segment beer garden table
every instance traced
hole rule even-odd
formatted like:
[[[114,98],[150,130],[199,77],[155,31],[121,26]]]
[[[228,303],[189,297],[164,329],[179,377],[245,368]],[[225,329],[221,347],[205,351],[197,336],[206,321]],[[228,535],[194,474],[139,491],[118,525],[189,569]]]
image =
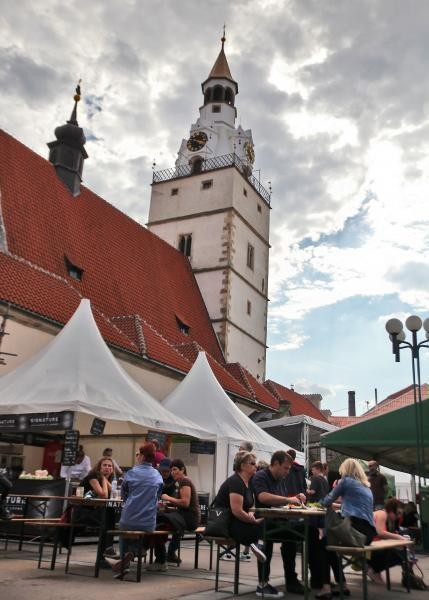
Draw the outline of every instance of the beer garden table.
[[[281,542],[285,539],[288,532],[293,533],[294,537],[301,538],[303,543],[303,568],[304,586],[305,590],[304,595],[305,600],[307,600],[309,595],[308,576],[308,535],[309,521],[310,517],[318,517],[326,515],[326,509],[304,508],[274,507],[267,507],[265,508],[259,508],[251,509],[260,517],[264,517],[263,526],[264,524],[264,541],[276,541]],[[303,532],[296,530],[290,522],[292,520],[302,520],[304,528]],[[267,532],[266,520],[270,520],[270,526]]]

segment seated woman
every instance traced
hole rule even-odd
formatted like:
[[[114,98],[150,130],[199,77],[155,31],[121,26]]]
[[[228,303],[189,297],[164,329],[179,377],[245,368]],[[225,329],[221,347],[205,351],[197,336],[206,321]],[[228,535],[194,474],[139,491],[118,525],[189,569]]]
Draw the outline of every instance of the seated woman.
[[[221,486],[214,501],[214,507],[230,508],[232,515],[229,530],[232,539],[245,546],[249,546],[259,562],[265,562],[266,558],[265,554],[260,550],[256,544],[263,535],[262,518],[255,518],[254,512],[249,512],[255,503],[254,495],[249,484],[251,479],[256,471],[256,459],[255,455],[249,452],[243,451],[236,454],[234,462],[234,467],[235,473],[226,480]]]
[[[388,523],[397,523],[398,519],[402,516],[404,506],[402,502],[395,498],[391,498],[386,503],[384,508],[374,512],[374,516],[375,526],[377,534],[376,539],[395,539],[402,540],[407,538],[389,529]],[[373,555],[368,571],[368,575],[373,582],[379,584],[384,584],[381,573],[386,567],[386,560],[389,567],[402,564],[403,560],[399,552],[394,549],[390,551],[380,553],[378,552]],[[381,558],[378,554],[382,554]]]
[[[166,561],[178,564],[180,562],[176,553],[179,547],[181,537],[186,529],[193,530],[197,528],[200,522],[200,511],[197,493],[194,485],[187,475],[186,467],[184,463],[181,459],[173,459],[170,464],[171,474],[177,486],[177,497],[164,493],[160,496],[162,500],[176,507],[176,510],[159,514],[157,520],[157,526],[162,529],[167,529],[171,528],[175,532],[170,543],[167,556],[165,549],[165,540],[159,540],[155,546],[155,562],[147,567],[149,571],[167,571]]]
[[[103,457],[98,461],[94,467],[81,482],[84,489],[84,496],[91,496],[95,498],[106,499],[110,498],[111,484],[114,474],[114,466],[113,459],[108,457]],[[108,531],[114,529],[115,523],[115,509],[111,508],[104,508],[79,506],[75,509],[77,512],[75,519],[76,523],[89,526],[93,525],[98,526],[101,520],[101,511],[106,509],[106,527]],[[105,545],[102,549],[105,556],[116,556],[113,546],[113,535],[106,534]]]

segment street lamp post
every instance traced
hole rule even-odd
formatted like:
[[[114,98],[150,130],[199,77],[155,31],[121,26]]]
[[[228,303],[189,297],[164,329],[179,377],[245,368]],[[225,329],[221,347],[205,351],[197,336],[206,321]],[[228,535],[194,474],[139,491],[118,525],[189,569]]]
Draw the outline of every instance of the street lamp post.
[[[419,485],[419,492],[421,489],[421,476],[425,462],[424,432],[423,419],[421,387],[420,356],[420,349],[424,347],[429,349],[429,319],[425,319],[423,323],[419,316],[411,316],[406,319],[405,325],[411,333],[411,341],[406,341],[406,335],[402,323],[399,319],[395,318],[388,320],[385,326],[392,342],[392,351],[395,356],[395,362],[400,362],[400,350],[407,348],[411,350],[412,364],[413,390],[415,411],[416,441],[416,449],[417,469]],[[426,339],[418,342],[417,332],[423,327],[426,333]]]

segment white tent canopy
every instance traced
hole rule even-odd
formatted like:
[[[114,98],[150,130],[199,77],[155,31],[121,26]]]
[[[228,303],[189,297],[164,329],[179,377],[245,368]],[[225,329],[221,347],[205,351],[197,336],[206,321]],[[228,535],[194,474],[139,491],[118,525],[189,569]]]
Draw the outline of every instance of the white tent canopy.
[[[141,433],[141,427],[182,434],[205,439],[215,439],[214,434],[186,419],[173,414],[141,387],[120,365],[104,342],[93,317],[89,300],[83,299],[73,316],[57,336],[45,347],[13,371],[0,378],[0,413],[9,414],[64,411],[69,410],[116,422],[119,426],[119,433]],[[81,423],[89,421],[84,418]]]
[[[216,490],[224,478],[223,476],[232,471],[232,459],[242,441],[251,441],[258,458],[268,459],[270,454],[277,450],[288,450],[290,447],[280,442],[264,431],[241,411],[227,395],[217,380],[211,369],[204,352],[200,352],[192,368],[181,382],[163,401],[163,405],[174,413],[190,419],[202,427],[215,431],[218,442],[217,447]],[[303,459],[302,453],[297,452],[298,461]]]

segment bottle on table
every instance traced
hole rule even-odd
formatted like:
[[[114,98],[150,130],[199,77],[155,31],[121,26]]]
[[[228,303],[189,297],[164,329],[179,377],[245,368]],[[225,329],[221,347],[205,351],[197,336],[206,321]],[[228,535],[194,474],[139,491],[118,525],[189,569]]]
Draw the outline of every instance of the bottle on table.
[[[115,475],[112,480],[111,487],[111,492],[110,496],[112,499],[116,499],[117,498],[118,482],[116,476],[117,475]]]

